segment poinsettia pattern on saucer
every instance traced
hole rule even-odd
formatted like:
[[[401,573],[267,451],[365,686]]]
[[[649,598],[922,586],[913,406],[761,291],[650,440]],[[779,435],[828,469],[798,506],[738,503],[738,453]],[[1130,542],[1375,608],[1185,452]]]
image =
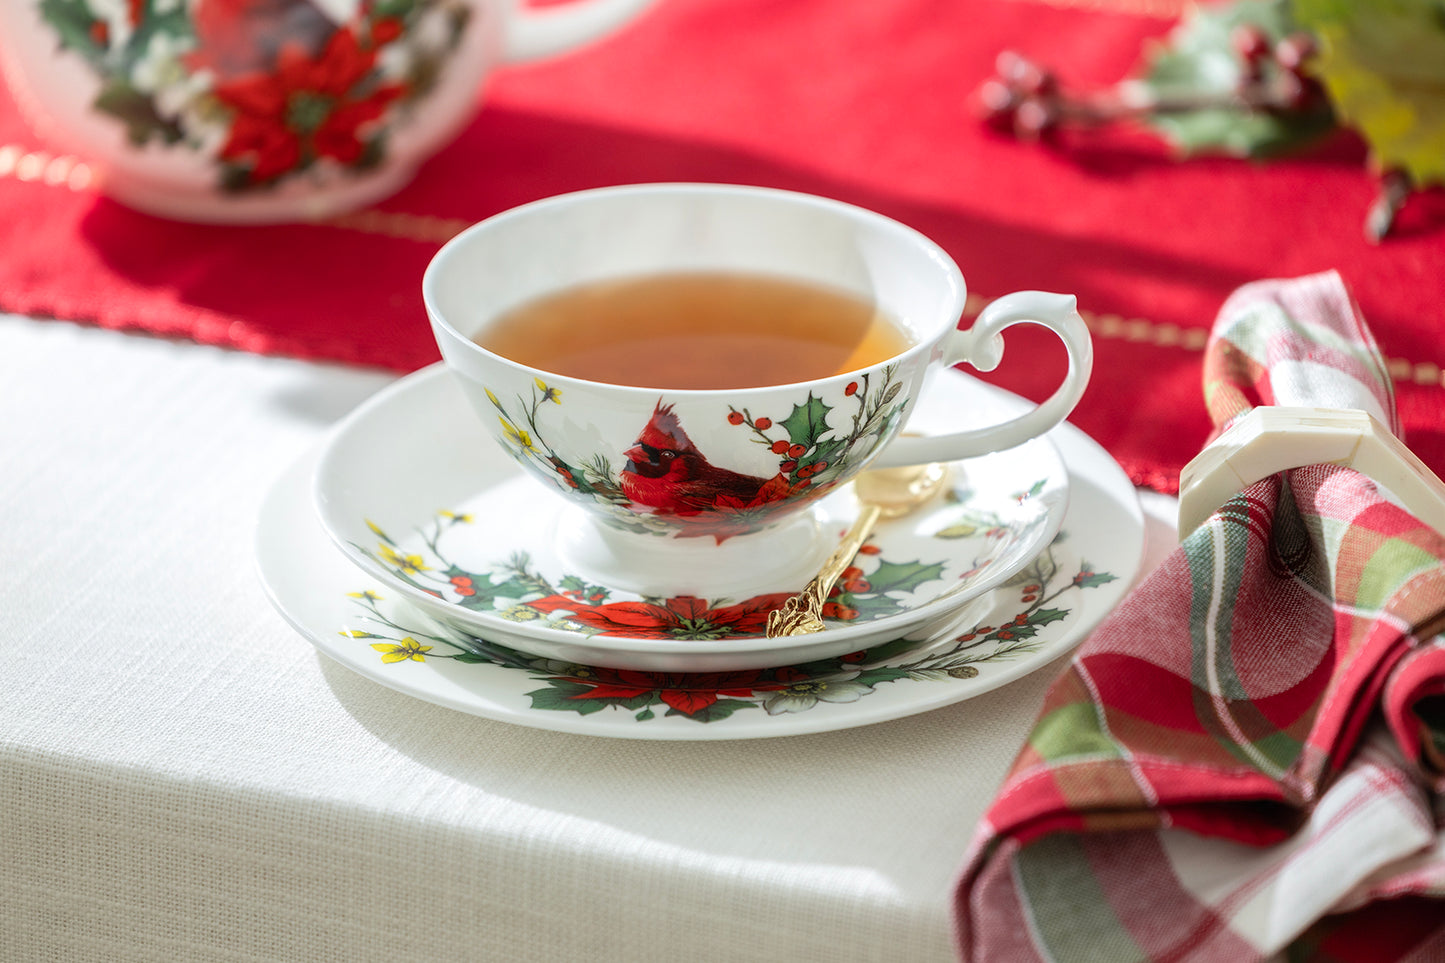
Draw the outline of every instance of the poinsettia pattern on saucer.
[[[376,540],[372,545],[353,545],[401,583],[467,612],[487,613],[511,622],[578,633],[589,637],[702,641],[765,636],[767,615],[792,597],[794,590],[778,590],[738,600],[640,596],[588,581],[512,545],[505,556],[488,560],[475,551],[479,538],[468,530],[475,522],[472,512],[444,510],[403,542],[368,518],[365,525]],[[918,537],[901,538],[896,526],[883,526],[884,539],[867,541],[831,591],[822,611],[825,623],[835,626],[895,618],[952,592],[951,585],[964,588],[1009,554],[1008,550],[1048,523],[1049,514],[1024,512],[1005,517],[965,486],[949,491]],[[940,543],[933,558],[889,558],[885,548],[925,551],[931,539]],[[1015,493],[1014,500],[1021,505],[1038,496],[1047,482],[1039,480]],[[449,545],[468,555],[466,564],[455,559]],[[966,556],[951,549],[954,543],[971,549]]]
[[[382,664],[424,663],[430,658],[491,665],[525,672],[543,685],[526,693],[534,710],[589,715],[607,710],[631,714],[638,723],[678,716],[697,723],[718,723],[741,711],[760,709],[769,717],[804,712],[823,704],[852,703],[871,695],[884,683],[976,679],[983,664],[1013,660],[1038,652],[1050,640],[1051,627],[1071,618],[1071,596],[1117,581],[1115,573],[1096,571],[1089,561],[1070,552],[1063,537],[1008,580],[998,593],[1003,598],[965,632],[926,642],[902,638],[856,652],[800,665],[703,673],[661,672],[608,668],[533,656],[442,625],[409,608],[383,608],[384,597],[369,589],[349,593],[363,620],[337,634],[371,646]],[[663,605],[622,604],[637,619],[625,627],[628,632],[657,631],[664,637],[687,621],[726,632],[729,619],[744,623],[762,610],[759,606],[737,607],[731,612],[703,609],[699,600],[673,600]]]

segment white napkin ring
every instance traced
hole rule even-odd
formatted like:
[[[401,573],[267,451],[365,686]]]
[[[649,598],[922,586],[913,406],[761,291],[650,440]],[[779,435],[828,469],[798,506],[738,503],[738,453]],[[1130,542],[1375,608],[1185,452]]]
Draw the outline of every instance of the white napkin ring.
[[[1371,478],[1408,512],[1438,531],[1445,532],[1445,484],[1386,427],[1363,410],[1302,407],[1260,406],[1245,414],[1186,465],[1180,475],[1178,529],[1181,540],[1203,523],[1226,501],[1253,483],[1284,470],[1316,464],[1333,464],[1352,468]]]

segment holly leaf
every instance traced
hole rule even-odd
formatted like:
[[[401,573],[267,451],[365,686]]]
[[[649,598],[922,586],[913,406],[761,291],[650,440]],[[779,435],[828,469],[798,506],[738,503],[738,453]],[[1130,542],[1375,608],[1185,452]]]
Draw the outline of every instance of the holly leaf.
[[[802,405],[796,405],[790,415],[779,423],[787,433],[792,443],[811,450],[817,443],[819,438],[830,430],[826,417],[832,408],[810,393],[807,402]]]
[[[1258,26],[1272,43],[1298,30],[1287,0],[1237,0],[1231,4],[1191,4],[1175,29],[1146,55],[1146,70],[1138,83],[1154,102],[1215,101],[1232,96],[1244,78],[1244,65],[1230,38],[1235,28],[1245,25]],[[1234,106],[1150,112],[1143,118],[1182,153],[1220,152],[1237,156],[1267,156],[1288,151],[1315,139],[1335,126],[1333,115],[1326,107],[1310,111],[1260,111],[1241,104]],[[1269,61],[1263,64],[1266,75],[1281,68]]]
[[[1359,131],[1368,143],[1375,162],[1383,169],[1403,169],[1417,185],[1445,183],[1445,14],[1437,0],[1374,0],[1368,3],[1339,0],[1294,0],[1294,10],[1300,24],[1311,31],[1320,42],[1320,56],[1310,65],[1326,89],[1342,122]]]
[[[1043,626],[1066,619],[1070,610],[1062,609],[1045,609],[1041,608],[1032,613],[1029,617],[1028,624],[1034,627]]]
[[[1095,588],[1113,581],[1117,580],[1117,576],[1107,573],[1091,573],[1085,576],[1081,573],[1080,577],[1076,577],[1076,584],[1081,588]]]
[[[885,560],[867,578],[871,588],[870,592],[880,594],[890,592],[911,592],[925,582],[942,578],[943,563],[924,564],[920,561],[905,563],[893,563]]]
[[[814,450],[809,457],[810,463],[824,462],[831,466],[836,466],[847,447],[847,440],[843,438],[829,438],[817,442]]]
[[[870,621],[899,614],[904,611],[903,605],[894,597],[884,594],[874,594],[854,595],[844,592],[835,599],[841,604],[854,609],[858,612],[857,621]]]
[[[99,64],[104,51],[95,41],[90,30],[97,19],[83,0],[42,0],[39,6],[42,17],[55,31],[62,47],[74,50],[89,61]]]

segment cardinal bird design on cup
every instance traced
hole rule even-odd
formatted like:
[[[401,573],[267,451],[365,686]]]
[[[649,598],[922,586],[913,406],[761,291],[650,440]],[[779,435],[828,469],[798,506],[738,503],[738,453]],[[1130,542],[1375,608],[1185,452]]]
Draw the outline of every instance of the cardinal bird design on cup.
[[[683,516],[696,515],[726,499],[740,505],[753,503],[770,479],[739,473],[712,465],[684,432],[671,406],[659,401],[649,421],[641,431],[633,447],[623,454],[627,460],[620,474],[620,488],[631,502],[653,509],[656,513]]]
[[[422,280],[423,298],[440,351],[462,394],[506,453],[571,503],[555,527],[554,547],[583,578],[653,597],[749,597],[807,581],[834,546],[813,505],[870,466],[891,467],[955,461],[1010,449],[1045,434],[1066,418],[1086,389],[1093,359],[1089,333],[1072,294],[1017,291],[991,301],[965,330],[958,326],[967,302],[962,272],[942,248],[904,223],[824,197],[737,185],[671,183],[623,185],[549,197],[502,212],[459,233],[432,259]],[[597,379],[556,371],[531,355],[552,356],[551,335],[525,334],[512,355],[486,346],[514,311],[573,296],[602,282],[671,278],[695,290],[697,277],[720,274],[747,286],[768,280],[865,302],[870,325],[889,323],[902,342],[876,353],[853,341],[839,360],[831,307],[824,309],[826,333],[786,349],[764,348],[755,329],[719,320],[704,326],[753,353],[782,351],[787,365],[756,383],[727,386],[672,385],[631,363],[665,348],[664,335],[692,330],[681,318],[685,303],[665,293],[657,333],[621,348],[625,371]],[[1067,371],[1047,400],[997,420],[991,405],[929,403],[927,417],[945,433],[899,434],[914,415],[930,374],[966,363],[987,372],[1001,363],[1005,330],[1025,323],[1046,327],[1061,340],[1069,358]],[[592,324],[604,309],[590,307],[573,321],[577,335],[599,335],[610,350],[623,344]],[[740,318],[775,317],[741,303]],[[784,327],[765,325],[769,343]]]

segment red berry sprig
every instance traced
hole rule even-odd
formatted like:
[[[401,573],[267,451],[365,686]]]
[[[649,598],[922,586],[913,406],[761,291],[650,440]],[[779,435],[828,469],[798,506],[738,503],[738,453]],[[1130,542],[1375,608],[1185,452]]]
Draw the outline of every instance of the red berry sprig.
[[[1310,73],[1310,63],[1319,50],[1315,36],[1299,30],[1274,40],[1260,25],[1243,23],[1233,27],[1228,40],[1240,68],[1234,89],[1221,93],[1160,94],[1145,84],[1127,82],[1098,91],[1078,93],[1065,90],[1054,72],[1013,50],[1002,51],[996,59],[994,76],[984,81],[977,91],[977,103],[984,120],[994,128],[1028,142],[1053,142],[1061,129],[1100,127],[1114,122],[1224,108],[1302,117],[1329,115],[1331,108],[1324,86]],[[1369,241],[1378,242],[1389,233],[1402,207],[1417,187],[1407,172],[1394,168],[1380,171],[1378,194],[1366,216],[1364,230]]]
[[[1127,85],[1085,94],[1066,92],[1054,72],[1010,49],[1000,53],[995,63],[996,74],[979,88],[978,99],[985,121],[1028,142],[1049,139],[1063,126],[1094,127],[1126,119],[1220,108],[1293,112],[1320,110],[1327,100],[1322,86],[1307,73],[1307,64],[1318,48],[1312,35],[1294,32],[1273,43],[1261,27],[1246,24],[1235,28],[1229,39],[1242,68],[1235,89],[1223,95],[1199,94],[1164,96],[1151,95],[1138,85]]]

